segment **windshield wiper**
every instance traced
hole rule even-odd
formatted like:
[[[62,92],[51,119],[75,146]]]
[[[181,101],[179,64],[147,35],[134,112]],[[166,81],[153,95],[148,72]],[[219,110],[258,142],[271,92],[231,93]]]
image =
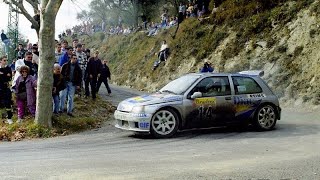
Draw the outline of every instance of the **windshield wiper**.
[[[175,92],[168,90],[162,90],[161,92],[171,93],[172,94],[177,94]]]

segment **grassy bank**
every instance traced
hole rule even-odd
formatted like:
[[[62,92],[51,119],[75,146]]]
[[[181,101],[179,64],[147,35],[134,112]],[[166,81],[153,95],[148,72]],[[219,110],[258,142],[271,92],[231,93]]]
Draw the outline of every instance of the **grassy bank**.
[[[58,115],[54,115],[52,119],[53,124],[52,128],[45,127],[35,124],[32,117],[26,116],[22,124],[15,123],[11,125],[6,124],[1,121],[0,124],[0,141],[19,141],[24,139],[41,138],[48,138],[58,136],[62,136],[91,129],[100,128],[104,121],[108,121],[109,117],[112,113],[114,111],[114,107],[108,102],[98,97],[95,102],[89,98],[87,99],[75,97],[75,104],[74,117],[67,116],[66,113]],[[13,120],[15,121],[17,120],[16,111]]]

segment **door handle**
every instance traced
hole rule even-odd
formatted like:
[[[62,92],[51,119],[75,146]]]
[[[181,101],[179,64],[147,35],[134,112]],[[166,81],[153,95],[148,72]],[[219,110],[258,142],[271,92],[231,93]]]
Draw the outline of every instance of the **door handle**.
[[[231,97],[225,97],[225,100],[231,100]]]

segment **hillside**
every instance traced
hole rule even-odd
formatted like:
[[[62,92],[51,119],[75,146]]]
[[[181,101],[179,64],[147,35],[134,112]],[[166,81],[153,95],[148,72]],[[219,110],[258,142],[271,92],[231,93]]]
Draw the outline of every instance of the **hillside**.
[[[261,69],[265,71],[264,79],[271,85],[274,91],[281,99],[283,104],[305,105],[320,106],[320,27],[320,2],[316,0],[297,1],[287,1],[266,9],[258,9],[251,3],[237,6],[227,1],[218,7],[217,11],[207,19],[201,22],[194,18],[187,19],[181,23],[175,38],[171,38],[176,28],[168,29],[153,37],[147,37],[145,33],[139,32],[126,36],[107,36],[103,34],[96,34],[92,37],[85,36],[84,39],[90,47],[101,50],[103,57],[109,60],[113,75],[112,80],[115,84],[132,87],[141,90],[154,91],[171,80],[186,73],[198,71],[205,61],[212,62],[217,72],[234,72],[252,69]],[[161,64],[157,70],[152,70],[153,64],[156,59],[155,53],[160,49],[162,39],[166,39],[170,47],[171,54],[165,65]]]

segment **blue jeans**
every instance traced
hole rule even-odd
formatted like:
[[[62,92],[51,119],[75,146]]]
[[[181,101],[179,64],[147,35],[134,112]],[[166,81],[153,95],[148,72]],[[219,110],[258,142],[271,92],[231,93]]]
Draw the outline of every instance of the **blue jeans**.
[[[58,113],[60,105],[60,99],[59,95],[53,95],[53,111],[54,113]]]
[[[4,46],[5,50],[6,55],[7,54],[9,50],[9,47],[11,43],[9,39],[7,39],[3,41]]]
[[[67,113],[72,113],[72,112],[74,105],[73,101],[74,101],[75,90],[76,88],[73,84],[72,82],[67,82],[67,85],[65,89],[61,91],[60,92],[60,111],[64,111],[65,102],[67,97],[68,97],[67,108]]]

